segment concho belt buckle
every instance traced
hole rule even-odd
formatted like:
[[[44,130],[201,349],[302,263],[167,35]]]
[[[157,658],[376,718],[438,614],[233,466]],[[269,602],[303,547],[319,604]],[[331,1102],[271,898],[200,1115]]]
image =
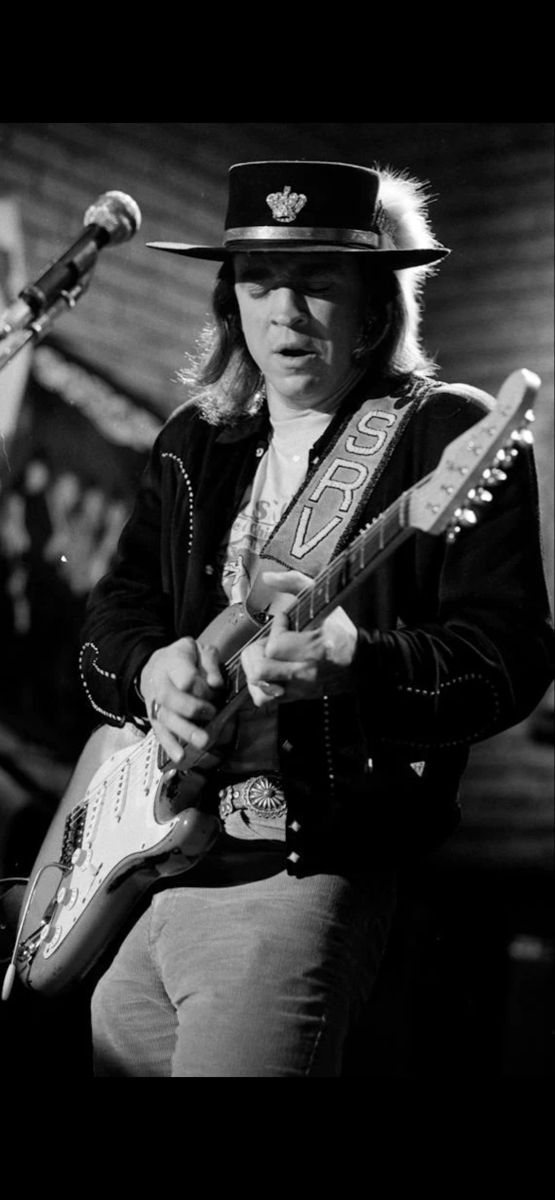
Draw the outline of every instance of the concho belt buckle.
[[[220,794],[219,813],[222,820],[236,810],[245,807],[259,817],[268,819],[282,816],[286,811],[286,804],[284,794],[277,780],[266,776],[258,776],[237,784],[226,787]]]

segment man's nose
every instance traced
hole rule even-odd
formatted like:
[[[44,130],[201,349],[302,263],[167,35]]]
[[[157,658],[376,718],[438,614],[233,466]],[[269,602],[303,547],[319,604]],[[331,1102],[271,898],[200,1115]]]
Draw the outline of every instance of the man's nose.
[[[289,286],[282,286],[272,291],[272,307],[271,314],[272,320],[275,324],[289,326],[303,323],[309,315],[303,295],[294,288]]]

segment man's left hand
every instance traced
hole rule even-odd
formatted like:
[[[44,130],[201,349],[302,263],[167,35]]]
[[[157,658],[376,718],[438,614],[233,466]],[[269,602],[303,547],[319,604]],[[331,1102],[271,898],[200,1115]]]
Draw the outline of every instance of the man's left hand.
[[[316,699],[327,693],[342,692],[353,690],[351,666],[356,649],[357,630],[343,609],[339,608],[330,613],[320,627],[297,633],[290,629],[287,614],[278,612],[273,618],[268,638],[257,640],[243,650],[241,660],[250,694],[255,705],[260,707],[274,699],[283,702]],[[286,591],[285,584],[281,581],[281,588]]]

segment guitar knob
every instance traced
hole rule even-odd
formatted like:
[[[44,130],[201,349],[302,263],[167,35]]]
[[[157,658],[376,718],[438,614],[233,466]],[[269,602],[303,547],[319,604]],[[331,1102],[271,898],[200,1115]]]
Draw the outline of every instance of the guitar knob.
[[[86,866],[90,863],[92,856],[92,852],[91,848],[87,848],[82,847],[73,852],[71,859],[72,866],[80,867]]]
[[[48,958],[55,949],[63,935],[63,929],[61,925],[57,925],[49,928],[47,931],[48,936],[43,940],[41,931],[41,938],[45,943],[44,952],[44,957]]]
[[[71,889],[64,885],[62,885],[57,892],[56,899],[59,904],[63,905],[67,908],[73,908],[78,898],[78,888]]]

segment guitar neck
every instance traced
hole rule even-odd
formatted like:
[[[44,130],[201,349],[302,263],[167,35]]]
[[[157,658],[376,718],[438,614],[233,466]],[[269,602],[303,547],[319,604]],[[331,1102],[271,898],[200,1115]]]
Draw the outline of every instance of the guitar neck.
[[[313,585],[309,586],[298,595],[287,612],[290,628],[296,632],[300,632],[322,618],[331,608],[383,562],[414,530],[408,521],[410,491],[404,493],[367,528],[360,532],[351,544],[336,557],[328,565],[316,578]],[[240,696],[246,686],[246,680],[239,652],[226,661],[224,668],[228,691],[228,704]],[[271,626],[271,618],[251,640],[248,644],[268,636]]]

